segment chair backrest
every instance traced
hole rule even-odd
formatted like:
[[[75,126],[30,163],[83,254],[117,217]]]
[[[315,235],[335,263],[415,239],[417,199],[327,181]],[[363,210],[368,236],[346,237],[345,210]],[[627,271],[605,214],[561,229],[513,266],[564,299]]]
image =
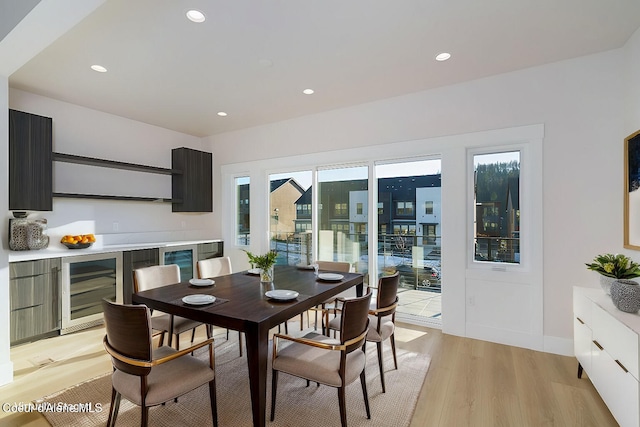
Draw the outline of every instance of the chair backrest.
[[[399,272],[397,272],[392,275],[379,277],[378,290],[376,300],[376,308],[378,309],[391,306],[397,301],[397,292],[399,284]],[[378,313],[379,316],[387,316],[395,312],[395,306],[393,309]]]
[[[198,278],[210,278],[219,276],[232,274],[231,260],[228,256],[226,257],[219,257],[203,260],[197,261],[197,270]]]
[[[160,287],[180,282],[180,270],[179,266],[175,264],[169,265],[162,265],[146,267],[134,270],[134,291],[135,293],[146,290]]]
[[[349,272],[352,265],[348,262],[321,261],[320,261],[316,261],[319,267],[319,270],[335,271],[342,272]]]
[[[368,329],[369,320],[368,316],[369,308],[371,301],[371,292],[369,291],[361,297],[351,298],[344,301],[342,308],[340,331],[340,339],[343,344],[348,341],[359,336]],[[362,340],[355,343],[347,348],[347,353],[361,347],[366,338],[366,335]]]
[[[144,305],[122,305],[103,299],[102,303],[103,309],[107,343],[114,351],[122,355],[139,360],[152,361],[152,339],[150,314],[148,308]],[[124,372],[135,375],[147,375],[151,368],[130,365],[112,357],[112,361],[115,368]]]

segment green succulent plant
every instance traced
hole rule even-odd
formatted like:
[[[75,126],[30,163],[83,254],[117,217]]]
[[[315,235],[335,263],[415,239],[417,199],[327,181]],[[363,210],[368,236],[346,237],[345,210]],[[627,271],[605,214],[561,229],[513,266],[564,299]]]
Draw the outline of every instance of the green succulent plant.
[[[603,254],[595,257],[592,263],[586,263],[587,268],[597,272],[604,276],[620,279],[628,279],[638,277],[640,277],[640,264],[633,261],[627,256],[620,254]]]

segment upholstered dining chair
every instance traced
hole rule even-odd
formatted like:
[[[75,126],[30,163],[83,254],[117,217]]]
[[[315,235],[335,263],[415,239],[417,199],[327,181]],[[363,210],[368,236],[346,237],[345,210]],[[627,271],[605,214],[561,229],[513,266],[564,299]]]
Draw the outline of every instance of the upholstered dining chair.
[[[149,408],[177,398],[203,385],[208,383],[213,426],[217,426],[217,410],[213,337],[181,351],[165,346],[152,350],[152,332],[150,309],[143,305],[122,305],[103,299],[103,306],[106,334],[103,341],[106,351],[111,355],[113,367],[111,404],[107,426],[114,426],[118,415],[120,401],[122,396],[131,402],[141,407],[141,426],[148,426]],[[208,363],[193,356],[189,353],[208,345],[209,359]]]
[[[307,384],[311,381],[337,388],[338,392],[341,426],[346,427],[347,423],[345,397],[345,388],[359,377],[361,384],[366,410],[367,418],[371,418],[366,382],[365,371],[366,359],[365,348],[369,322],[368,313],[372,294],[368,292],[364,296],[346,300],[342,307],[340,331],[340,341],[311,331],[301,339],[279,334],[274,335],[272,363],[272,389],[271,422],[275,417],[278,376],[281,372],[308,380]],[[289,341],[289,345],[279,346],[280,340]]]
[[[318,266],[318,270],[321,271],[339,272],[346,273],[350,272],[351,266],[350,262],[326,261],[317,261],[316,263]],[[354,289],[349,289],[342,292],[325,301],[318,306],[318,308],[325,309],[328,304],[335,304],[338,299],[355,296]],[[315,316],[315,327],[317,330],[317,310]],[[302,324],[303,317],[301,313],[300,323]],[[326,325],[322,324],[323,334]]]
[[[395,330],[395,314],[398,302],[397,292],[399,284],[399,273],[397,272],[392,275],[380,277],[378,283],[378,289],[376,298],[371,303],[369,314],[370,322],[367,337],[367,342],[376,342],[378,360],[382,389],[383,393],[386,392],[384,375],[383,354],[383,349],[382,344],[385,340],[390,339],[395,369],[398,369],[394,334]],[[341,315],[337,315],[329,321],[329,330],[339,331],[341,324]]]
[[[175,264],[144,267],[134,270],[133,275],[134,292],[137,293],[141,291],[152,289],[177,283],[181,281],[179,266]],[[161,331],[161,335],[159,345],[163,346],[165,333],[169,334],[168,341],[168,345],[172,346],[172,338],[175,333],[176,341],[176,350],[180,349],[179,337],[181,333],[191,330],[191,343],[193,343],[195,334],[195,329],[203,323],[177,316],[161,313],[160,315],[154,314],[151,318],[152,326],[154,330]],[[208,325],[205,325],[207,330],[207,337],[210,338],[210,329]]]
[[[228,257],[218,257],[197,261],[197,270],[198,278],[214,278],[220,276],[232,274],[232,267],[230,258]],[[239,352],[240,357],[243,357],[242,334],[239,330],[238,334]],[[229,337],[229,331],[227,328],[226,335],[227,341]]]

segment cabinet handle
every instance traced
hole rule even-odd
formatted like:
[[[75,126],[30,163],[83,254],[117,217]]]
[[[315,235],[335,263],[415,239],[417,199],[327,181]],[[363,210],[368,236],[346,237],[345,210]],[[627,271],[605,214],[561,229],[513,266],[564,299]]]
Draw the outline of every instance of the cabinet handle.
[[[604,348],[595,340],[593,340],[593,342],[600,350],[604,350]]]
[[[625,367],[620,361],[616,359],[615,361],[621,368],[625,373],[628,373],[628,371]]]
[[[584,321],[583,321],[578,317],[576,317],[577,321],[581,323],[581,324],[585,324]]]

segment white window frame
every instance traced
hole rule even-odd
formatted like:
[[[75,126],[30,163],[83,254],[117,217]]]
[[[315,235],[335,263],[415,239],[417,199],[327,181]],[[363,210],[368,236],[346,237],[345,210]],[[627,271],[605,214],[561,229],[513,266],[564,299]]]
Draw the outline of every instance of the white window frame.
[[[523,272],[530,271],[532,263],[532,243],[531,239],[532,225],[531,218],[533,214],[531,189],[531,164],[532,158],[529,145],[525,143],[495,146],[477,147],[467,149],[467,268],[473,270],[483,270]],[[474,176],[475,172],[474,157],[478,155],[497,154],[516,151],[520,153],[519,201],[520,213],[520,263],[514,263],[487,261],[479,261],[475,259],[475,226],[474,222],[475,210],[475,189]]]

